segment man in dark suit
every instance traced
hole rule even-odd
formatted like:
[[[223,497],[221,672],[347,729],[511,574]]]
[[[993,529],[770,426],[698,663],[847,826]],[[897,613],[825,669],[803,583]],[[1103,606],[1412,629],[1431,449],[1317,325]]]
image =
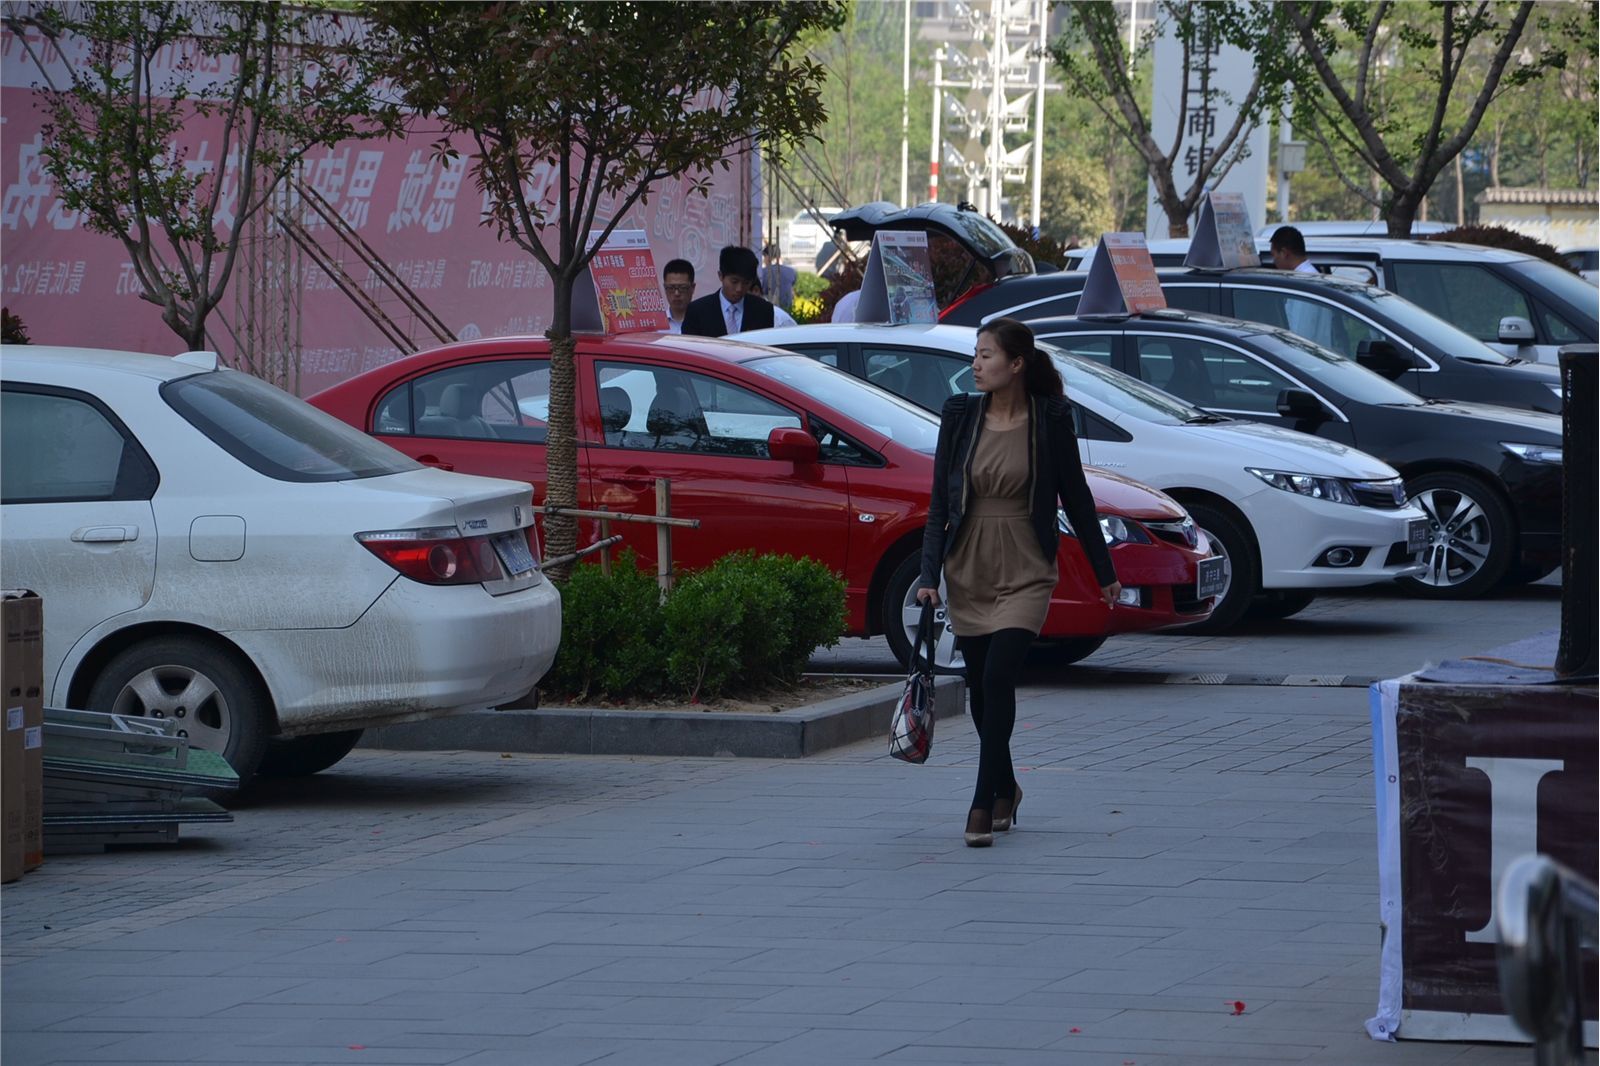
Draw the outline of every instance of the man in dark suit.
[[[774,327],[773,305],[748,291],[758,280],[758,258],[752,250],[738,246],[727,246],[721,250],[719,258],[719,291],[691,302],[684,315],[682,334],[716,337]]]

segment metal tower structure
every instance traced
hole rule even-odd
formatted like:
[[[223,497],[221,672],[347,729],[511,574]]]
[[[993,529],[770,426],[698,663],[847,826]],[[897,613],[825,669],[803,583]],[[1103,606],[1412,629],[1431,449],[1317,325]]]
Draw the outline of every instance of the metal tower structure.
[[[938,201],[941,176],[948,176],[967,200],[984,213],[1001,219],[1009,206],[1014,217],[1023,215],[1006,193],[1006,185],[1032,184],[1026,219],[1036,224],[1040,216],[1044,92],[1060,88],[1047,82],[1049,0],[969,0],[946,5],[949,26],[934,54],[934,64],[929,199]],[[1032,139],[1008,148],[1006,134]]]

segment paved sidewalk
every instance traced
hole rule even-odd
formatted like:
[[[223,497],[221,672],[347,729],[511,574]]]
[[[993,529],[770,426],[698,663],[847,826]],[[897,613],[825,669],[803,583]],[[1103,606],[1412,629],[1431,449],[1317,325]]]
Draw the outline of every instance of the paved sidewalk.
[[[943,723],[928,766],[897,764],[873,741],[801,761],[516,756],[359,751],[322,777],[274,786],[230,826],[195,828],[180,848],[55,859],[3,893],[3,1056],[6,1066],[82,1063],[435,1063],[459,1066],[643,1066],[987,1063],[1026,1066],[1282,1063],[1519,1064],[1530,1060],[1527,1048],[1371,1043],[1360,1027],[1375,1005],[1377,954],[1374,825],[1365,693],[1354,689],[1112,687],[1026,690],[1016,748],[1026,796],[1018,829],[987,850],[964,848],[960,837],[976,748],[968,725]]]

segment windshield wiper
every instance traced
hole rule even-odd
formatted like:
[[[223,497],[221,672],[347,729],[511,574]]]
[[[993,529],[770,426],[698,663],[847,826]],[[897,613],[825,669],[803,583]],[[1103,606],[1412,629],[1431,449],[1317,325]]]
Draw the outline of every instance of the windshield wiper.
[[[1206,413],[1202,413],[1185,419],[1185,424],[1213,424],[1227,422],[1233,420],[1224,416]]]

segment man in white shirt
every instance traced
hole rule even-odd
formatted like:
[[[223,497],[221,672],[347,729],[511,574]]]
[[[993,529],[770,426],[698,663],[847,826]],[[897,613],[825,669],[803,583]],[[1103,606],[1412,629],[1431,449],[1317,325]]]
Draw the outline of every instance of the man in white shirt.
[[[1285,311],[1286,328],[1291,332],[1325,347],[1338,349],[1340,346],[1333,335],[1334,323],[1332,311],[1311,299],[1291,299],[1286,302]],[[1275,230],[1270,240],[1270,247],[1274,268],[1301,274],[1315,275],[1319,273],[1308,258],[1303,234],[1294,226],[1283,226]]]
[[[669,261],[663,268],[662,277],[669,317],[668,332],[681,334],[684,315],[693,297],[695,285],[693,265],[684,259],[678,258]]]
[[[1270,247],[1274,268],[1299,273],[1315,274],[1319,273],[1309,260],[1303,235],[1295,226],[1282,226],[1275,231],[1270,240]]]
[[[834,323],[846,323],[855,321],[855,308],[859,298],[859,289],[844,294],[836,303],[830,321]]]

